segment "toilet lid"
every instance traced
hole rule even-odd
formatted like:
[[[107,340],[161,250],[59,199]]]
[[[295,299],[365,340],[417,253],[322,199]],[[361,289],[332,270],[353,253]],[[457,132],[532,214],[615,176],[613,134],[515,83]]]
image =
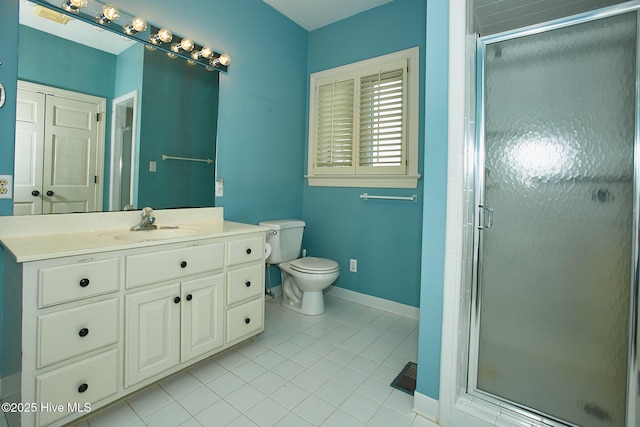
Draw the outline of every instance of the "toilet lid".
[[[338,271],[339,267],[337,262],[328,259],[312,257],[302,257],[304,258],[297,259],[291,262],[291,268],[294,270],[305,273],[326,273]]]

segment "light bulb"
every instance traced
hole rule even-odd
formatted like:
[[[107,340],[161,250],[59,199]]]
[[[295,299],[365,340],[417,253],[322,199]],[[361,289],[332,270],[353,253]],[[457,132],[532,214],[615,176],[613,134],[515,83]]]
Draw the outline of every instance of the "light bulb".
[[[219,56],[219,57],[211,59],[210,64],[211,65],[215,67],[220,65],[224,66],[228,66],[230,64],[231,60],[230,56],[227,54],[223,54]]]
[[[62,8],[66,11],[74,13],[78,13],[79,9],[86,7],[88,4],[88,0],[65,0],[61,5]]]
[[[110,21],[117,21],[120,17],[120,13],[118,9],[115,6],[111,5],[105,5],[103,8],[103,13],[106,18]]]
[[[187,52],[192,50],[194,46],[194,42],[188,38],[184,38],[180,43],[175,43],[171,45],[171,50],[176,53],[181,51],[182,50],[187,51]]]
[[[219,58],[220,64],[224,65],[222,66],[227,66],[230,64],[231,60],[230,56],[227,54],[222,54]]]
[[[158,45],[162,43],[168,43],[172,40],[173,36],[171,32],[167,29],[160,29],[157,34],[152,35],[149,39],[152,44]]]
[[[147,23],[145,19],[141,17],[136,17],[134,18],[133,18],[130,24],[124,27],[124,32],[130,35],[136,34],[136,33],[144,31],[147,29]]]
[[[212,57],[214,53],[212,49],[208,47],[203,47],[202,50],[192,52],[191,56],[194,60],[198,60],[202,58],[206,58],[208,59]]]
[[[107,24],[111,22],[116,21],[120,18],[120,12],[115,6],[111,5],[105,5],[101,14],[96,15],[97,22],[103,25]]]

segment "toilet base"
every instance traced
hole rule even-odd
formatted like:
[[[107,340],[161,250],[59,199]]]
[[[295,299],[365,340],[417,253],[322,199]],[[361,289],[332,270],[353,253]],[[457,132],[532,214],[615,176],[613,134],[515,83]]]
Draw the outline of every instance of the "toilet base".
[[[316,291],[312,292],[303,292],[301,303],[295,303],[284,295],[281,302],[282,307],[307,315],[319,315],[325,312],[324,296],[322,291]]]

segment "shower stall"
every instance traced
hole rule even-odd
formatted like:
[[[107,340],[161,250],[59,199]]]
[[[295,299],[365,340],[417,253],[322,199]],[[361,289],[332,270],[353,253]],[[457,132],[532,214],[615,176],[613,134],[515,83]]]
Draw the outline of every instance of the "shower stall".
[[[525,29],[479,38],[476,46],[476,133],[468,151],[475,159],[468,165],[475,202],[473,241],[467,392],[471,397],[540,425],[592,427],[631,427],[636,421],[637,344],[639,175],[638,90],[638,2],[604,9]]]

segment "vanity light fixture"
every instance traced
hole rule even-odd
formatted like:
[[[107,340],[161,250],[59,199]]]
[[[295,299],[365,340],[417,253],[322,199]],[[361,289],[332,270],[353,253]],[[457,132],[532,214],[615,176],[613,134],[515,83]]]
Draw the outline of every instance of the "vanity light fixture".
[[[113,5],[108,4],[103,6],[102,13],[97,14],[95,18],[100,25],[105,25],[118,20],[120,17],[120,11]]]
[[[147,22],[144,18],[140,17],[134,17],[130,23],[122,29],[127,35],[133,35],[139,32],[144,32],[147,28]]]
[[[228,66],[230,64],[231,60],[230,56],[227,54],[223,54],[218,57],[214,58],[209,61],[210,65],[214,67],[224,66]]]
[[[64,0],[61,6],[65,11],[77,14],[81,8],[87,7],[88,3],[88,0]]]
[[[170,46],[172,51],[177,53],[181,51],[182,50],[188,52],[190,52],[194,47],[194,43],[191,39],[185,38],[184,37],[180,43],[174,43]]]
[[[208,59],[212,57],[214,53],[212,49],[208,47],[204,46],[200,51],[195,51],[191,53],[191,57],[195,60],[200,60],[198,59],[204,58]]]
[[[173,35],[168,29],[162,28],[164,29],[159,29],[157,33],[150,36],[149,39],[150,42],[155,45],[159,45],[163,43],[168,43],[172,41]]]

